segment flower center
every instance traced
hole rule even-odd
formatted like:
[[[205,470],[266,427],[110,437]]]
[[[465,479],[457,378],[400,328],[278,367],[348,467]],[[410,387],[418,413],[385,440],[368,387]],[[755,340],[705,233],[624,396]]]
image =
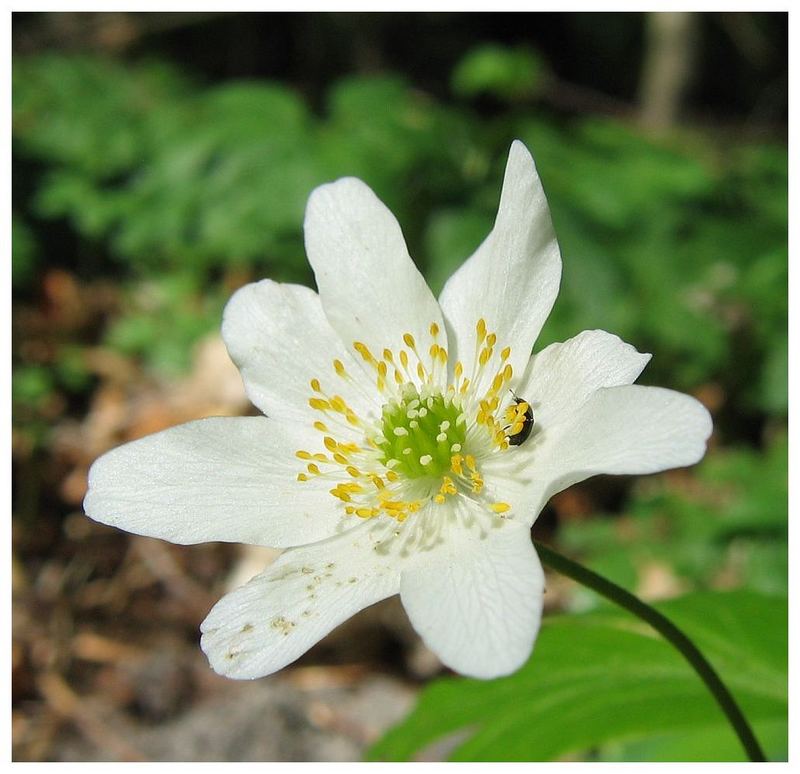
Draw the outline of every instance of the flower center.
[[[466,438],[466,421],[459,405],[451,398],[438,393],[426,396],[424,391],[422,395],[414,384],[405,384],[402,389],[400,398],[383,405],[381,435],[374,441],[380,452],[380,461],[388,466],[391,460],[397,461],[391,466],[395,472],[409,479],[428,477],[439,478],[450,471],[453,455],[462,451]]]
[[[520,401],[508,408],[511,376],[510,347],[497,350],[497,334],[488,331],[483,318],[476,323],[476,343],[471,365],[458,360],[450,367],[447,349],[439,344],[440,326],[431,322],[429,346],[419,346],[412,333],[403,334],[401,348],[384,350],[377,357],[362,341],[352,345],[365,367],[352,375],[341,360],[332,361],[336,379],[362,394],[377,390],[381,408],[378,415],[360,416],[341,395],[328,392],[317,377],[309,382],[313,394],[307,403],[322,417],[312,424],[321,435],[327,453],[298,450],[295,455],[307,465],[297,477],[300,482],[321,478],[336,484],[328,491],[342,503],[345,514],[366,518],[385,516],[402,523],[412,514],[449,503],[467,503],[504,518],[511,505],[498,500],[491,484],[486,482],[480,467],[495,455],[509,451],[522,430],[528,405]]]

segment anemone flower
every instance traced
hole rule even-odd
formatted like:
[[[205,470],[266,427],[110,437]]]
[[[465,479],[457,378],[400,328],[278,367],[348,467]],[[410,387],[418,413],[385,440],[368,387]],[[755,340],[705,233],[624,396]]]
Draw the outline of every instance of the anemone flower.
[[[702,457],[712,425],[708,413],[697,400],[669,389],[632,385],[650,358],[611,334],[594,329],[530,355],[558,292],[562,263],[543,190],[530,153],[518,140],[511,146],[495,226],[471,258],[450,278],[437,301],[411,259],[396,219],[363,182],[348,177],[315,189],[308,203],[304,224],[306,248],[319,290],[265,280],[240,288],[225,308],[221,332],[251,401],[266,416],[200,419],[121,446],[98,459],[90,471],[85,513],[99,522],[181,544],[232,541],[286,549],[276,561],[243,586],[220,599],[203,623],[201,645],[215,670],[234,679],[268,675],[294,661],[340,623],[367,606],[398,593],[414,629],[447,666],[467,675],[489,679],[515,671],[528,659],[540,625],[545,577],[531,540],[530,527],[551,495],[594,474],[643,474],[695,463]]]

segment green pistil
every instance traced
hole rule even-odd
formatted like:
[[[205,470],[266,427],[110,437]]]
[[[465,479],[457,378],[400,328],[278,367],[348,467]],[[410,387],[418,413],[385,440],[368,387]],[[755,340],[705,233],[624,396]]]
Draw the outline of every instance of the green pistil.
[[[464,419],[459,420],[461,409],[441,393],[422,398],[414,386],[408,384],[404,389],[401,401],[387,404],[382,409],[382,433],[384,440],[378,444],[384,464],[389,464],[400,475],[412,479],[424,477],[440,477],[450,471],[452,455],[464,446],[466,431]],[[388,461],[397,460],[396,464]],[[455,452],[452,447],[457,444]]]

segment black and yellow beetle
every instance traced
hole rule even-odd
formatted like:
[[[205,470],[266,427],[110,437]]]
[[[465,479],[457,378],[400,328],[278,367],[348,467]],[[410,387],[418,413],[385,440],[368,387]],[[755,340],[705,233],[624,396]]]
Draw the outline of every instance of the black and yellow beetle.
[[[513,393],[515,405],[519,406],[524,404],[526,407],[522,419],[522,423],[520,428],[516,433],[506,435],[509,445],[514,446],[518,446],[525,442],[529,437],[534,426],[534,417],[532,408],[529,402],[519,397]],[[513,425],[510,425],[504,429],[508,430]]]

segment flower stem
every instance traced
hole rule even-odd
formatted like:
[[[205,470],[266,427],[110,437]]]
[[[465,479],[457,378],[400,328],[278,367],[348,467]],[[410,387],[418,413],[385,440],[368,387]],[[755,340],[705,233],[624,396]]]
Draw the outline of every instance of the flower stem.
[[[767,761],[764,753],[751,727],[734,698],[715,670],[688,636],[662,614],[619,586],[538,541],[533,541],[543,563],[564,575],[589,588],[632,613],[649,624],[682,654],[705,684],[724,713],[741,742],[750,760],[756,762]]]

